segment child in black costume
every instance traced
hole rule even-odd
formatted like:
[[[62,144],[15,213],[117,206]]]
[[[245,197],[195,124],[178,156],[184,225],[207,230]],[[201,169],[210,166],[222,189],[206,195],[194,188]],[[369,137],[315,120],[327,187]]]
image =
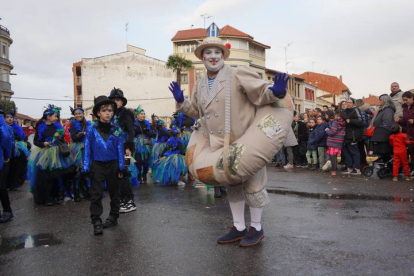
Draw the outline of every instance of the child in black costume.
[[[105,96],[100,96],[94,100],[93,114],[98,118],[98,121],[87,129],[85,141],[83,165],[82,173],[90,173],[92,179],[90,188],[91,198],[90,210],[92,223],[94,227],[94,234],[99,235],[103,234],[103,228],[108,228],[117,225],[118,221],[120,205],[120,190],[121,180],[126,174],[124,170],[124,153],[123,140],[121,137],[122,133],[120,129],[111,123],[112,118],[116,110],[116,106],[114,102],[110,100]],[[110,207],[110,214],[103,225],[100,216],[103,212],[102,200],[106,181],[107,187],[111,198]]]

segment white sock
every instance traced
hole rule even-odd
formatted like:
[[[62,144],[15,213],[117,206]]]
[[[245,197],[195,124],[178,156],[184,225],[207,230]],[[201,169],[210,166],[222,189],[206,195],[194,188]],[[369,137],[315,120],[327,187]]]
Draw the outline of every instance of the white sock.
[[[245,204],[245,200],[238,202],[235,203],[229,202],[233,218],[233,222],[238,231],[242,231],[246,228],[245,223],[244,212]]]
[[[263,207],[256,208],[250,207],[251,221],[251,226],[255,228],[258,232],[259,231],[262,229],[261,223],[261,219],[263,210]]]

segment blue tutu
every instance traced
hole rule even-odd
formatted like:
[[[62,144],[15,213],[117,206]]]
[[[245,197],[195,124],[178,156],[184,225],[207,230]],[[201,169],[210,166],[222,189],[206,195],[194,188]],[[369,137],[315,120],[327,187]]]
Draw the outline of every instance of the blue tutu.
[[[183,155],[179,154],[173,154],[165,157],[159,158],[155,164],[155,172],[153,172],[153,178],[154,180],[166,185],[170,185],[178,183],[180,180],[180,178],[186,174],[188,169]]]

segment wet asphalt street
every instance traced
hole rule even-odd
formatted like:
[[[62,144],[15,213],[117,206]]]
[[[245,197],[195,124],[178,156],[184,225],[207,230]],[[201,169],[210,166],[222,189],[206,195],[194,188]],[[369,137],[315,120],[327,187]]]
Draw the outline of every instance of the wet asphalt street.
[[[103,236],[93,236],[89,216],[88,202],[68,203],[51,207],[35,206],[26,183],[21,191],[10,192],[15,218],[12,222],[0,225],[0,275],[414,275],[414,204],[411,199],[413,194],[414,182],[368,179],[361,176],[336,176],[297,169],[291,173],[269,166],[268,172],[271,203],[264,209],[263,224],[266,237],[257,247],[245,249],[239,248],[237,244],[218,245],[215,240],[232,225],[231,214],[225,197],[218,199],[213,198],[213,189],[207,192],[204,186],[191,186],[163,187],[149,184],[134,188],[138,210],[127,214],[122,214],[117,227],[106,230]],[[104,220],[108,213],[108,198],[104,198]]]

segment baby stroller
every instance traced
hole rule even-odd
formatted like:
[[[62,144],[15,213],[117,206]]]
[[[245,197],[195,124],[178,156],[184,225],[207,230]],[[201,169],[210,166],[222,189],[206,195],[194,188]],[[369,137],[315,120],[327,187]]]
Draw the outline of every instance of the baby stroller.
[[[382,158],[377,156],[370,156],[366,158],[369,164],[369,165],[363,168],[362,173],[363,175],[367,177],[371,177],[373,175],[375,167],[377,170],[377,176],[382,179],[392,175],[393,167],[393,158],[386,162],[384,162]]]

